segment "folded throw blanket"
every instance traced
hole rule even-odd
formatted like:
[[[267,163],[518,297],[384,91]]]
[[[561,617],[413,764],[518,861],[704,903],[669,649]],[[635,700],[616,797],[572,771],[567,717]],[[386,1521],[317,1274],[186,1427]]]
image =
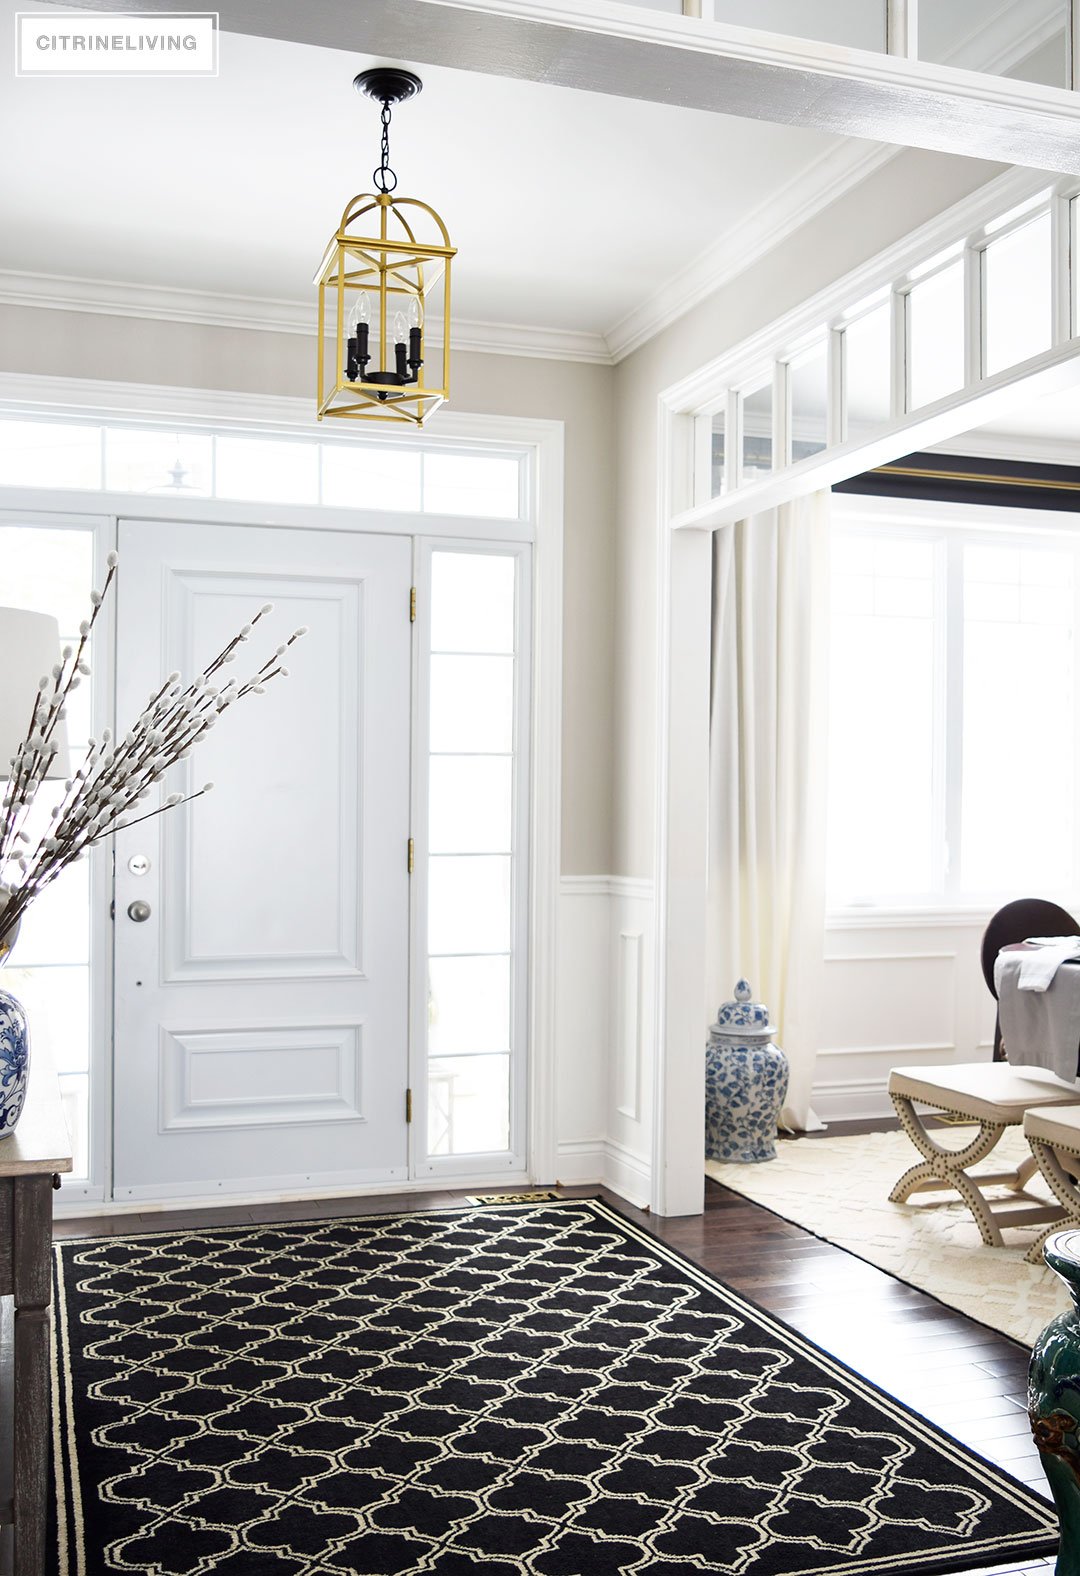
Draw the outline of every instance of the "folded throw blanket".
[[[1068,966],[1059,969],[1049,985],[1042,990],[1020,989],[1020,972],[1023,959],[1039,954],[1002,950],[996,959],[994,975],[999,1004],[999,1014],[1006,1055],[1010,1065],[1043,1067],[1069,1082],[1077,1079],[1080,1044],[1080,967]]]
[[[1019,989],[1023,990],[1044,991],[1048,989],[1062,963],[1072,958],[1080,956],[1080,937],[1056,937],[1028,938],[1027,945],[1037,950],[1020,953]]]

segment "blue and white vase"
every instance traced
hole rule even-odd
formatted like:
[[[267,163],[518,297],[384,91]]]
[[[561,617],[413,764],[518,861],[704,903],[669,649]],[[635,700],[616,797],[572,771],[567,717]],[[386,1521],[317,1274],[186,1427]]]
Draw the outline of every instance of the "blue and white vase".
[[[30,1046],[26,1015],[19,1001],[8,992],[0,990],[0,1141],[13,1132],[21,1115],[25,1101],[29,1075]]]
[[[777,1126],[789,1083],[789,1063],[783,1050],[772,1043],[775,1030],[769,1026],[767,1006],[753,1001],[753,990],[744,978],[735,985],[734,999],[723,1004],[710,1031],[706,1051],[706,1157],[714,1161],[757,1163],[775,1159]]]
[[[20,1002],[6,991],[0,990],[0,1141],[14,1131],[24,1107],[29,1076],[29,1035],[25,1013]],[[21,919],[0,940],[0,968],[5,964],[18,937]]]

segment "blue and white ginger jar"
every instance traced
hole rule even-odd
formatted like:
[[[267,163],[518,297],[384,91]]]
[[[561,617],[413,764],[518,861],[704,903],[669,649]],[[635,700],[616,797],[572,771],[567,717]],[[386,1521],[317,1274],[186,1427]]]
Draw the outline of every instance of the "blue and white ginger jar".
[[[29,1037],[25,1012],[16,998],[5,991],[0,990],[0,1140],[12,1133],[20,1117],[25,1103],[29,1074]]]
[[[734,998],[720,1006],[715,1024],[710,1028],[706,1051],[706,1157],[715,1161],[757,1163],[775,1159],[778,1121],[788,1089],[789,1065],[784,1051],[772,1043],[775,1030],[769,1026],[767,1006],[753,1001],[753,990],[744,978],[735,985]]]

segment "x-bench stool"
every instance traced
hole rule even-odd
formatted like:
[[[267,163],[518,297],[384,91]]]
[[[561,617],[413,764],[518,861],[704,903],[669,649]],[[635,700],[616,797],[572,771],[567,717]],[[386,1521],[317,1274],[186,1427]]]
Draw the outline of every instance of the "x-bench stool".
[[[1032,1155],[1015,1168],[977,1173],[971,1170],[990,1154],[1007,1128],[1024,1124],[1026,1112],[1078,1104],[1080,1088],[1038,1068],[1012,1068],[1007,1064],[984,1062],[943,1067],[904,1067],[891,1070],[888,1089],[903,1128],[923,1159],[904,1173],[889,1194],[890,1202],[903,1203],[915,1192],[949,1190],[958,1193],[974,1217],[985,1245],[1002,1247],[1001,1227],[1061,1222],[1068,1213],[1064,1204],[1057,1205],[1024,1193],[1025,1186],[1042,1163]],[[930,1114],[948,1116],[979,1124],[977,1136],[962,1149],[949,1149],[938,1142],[916,1110],[916,1104],[930,1108]],[[995,1207],[980,1189],[996,1183],[1031,1201],[1027,1205]],[[1080,1196],[1075,1197],[1080,1221]]]

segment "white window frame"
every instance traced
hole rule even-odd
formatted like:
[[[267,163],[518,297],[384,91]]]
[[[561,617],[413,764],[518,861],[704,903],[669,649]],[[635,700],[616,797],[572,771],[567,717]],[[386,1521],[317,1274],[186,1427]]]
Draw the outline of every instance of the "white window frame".
[[[75,1204],[105,1197],[106,1161],[111,1150],[111,1070],[108,1054],[113,1034],[113,928],[109,921],[113,887],[113,852],[108,842],[90,852],[89,985],[90,1010],[88,1074],[88,1179],[63,1183],[65,1198]],[[116,519],[99,511],[18,507],[7,498],[7,489],[0,488],[0,525],[86,533],[93,539],[93,580],[99,588],[106,581],[106,555],[116,547]],[[115,599],[110,597],[103,605],[95,630],[91,685],[92,728],[96,733],[114,721],[116,621]],[[33,1054],[33,1025],[31,1021],[31,1058]]]
[[[528,906],[527,1087],[521,1087],[527,1147],[519,1173],[500,1172],[503,1181],[550,1181],[556,1174],[555,1116],[557,915],[560,872],[561,800],[564,428],[561,421],[448,412],[439,412],[436,433],[423,435],[422,446],[524,455],[522,486],[529,507],[517,521],[326,507],[29,487],[0,487],[0,508],[13,523],[92,522],[99,532],[97,559],[114,545],[119,518],[325,530],[372,531],[433,543],[464,540],[513,548],[527,544],[531,553],[532,683],[529,734]],[[309,401],[154,386],[0,373],[0,413],[26,420],[46,418],[212,429],[268,437],[329,437],[313,418]],[[97,1166],[90,1185],[66,1188],[55,1204],[58,1214],[118,1213],[147,1207],[113,1201],[107,1163],[111,1149],[112,1025],[104,1014],[111,995],[112,937],[107,948],[98,946],[92,977],[97,1065],[92,1067],[92,1164]],[[105,685],[102,722],[114,724],[112,670],[115,628],[108,626],[109,663],[97,659],[98,683]],[[455,1185],[490,1182],[491,1172],[483,1168],[455,1175]],[[393,1191],[430,1190],[431,1177],[418,1175]],[[380,447],[410,441],[390,432],[374,440]],[[348,1191],[385,1193],[384,1184]]]
[[[431,562],[434,551],[515,558],[516,564],[513,812],[512,820],[510,1138],[508,1150],[470,1155],[432,1156],[427,1150],[426,1123],[413,1120],[411,1170],[416,1178],[451,1180],[464,1171],[473,1174],[525,1175],[527,1170],[528,1058],[529,1021],[527,979],[523,965],[528,956],[530,891],[529,824],[531,657],[531,546],[525,543],[423,538],[416,542],[416,580],[419,606],[428,612],[418,620],[418,650],[414,668],[417,690],[414,712],[414,789],[421,804],[428,804],[430,715],[429,690],[431,651]],[[410,1037],[411,1087],[420,1093],[419,1107],[426,1119],[428,1070],[427,903],[429,861],[428,827],[415,819],[415,863],[411,893],[415,967],[411,993],[413,1031]]]
[[[976,381],[986,375],[988,343],[988,294],[986,286],[986,254],[990,247],[1045,216],[1050,218],[1051,315],[1050,332],[1050,348],[1068,341],[1073,334],[1067,259],[1071,258],[1071,244],[1063,240],[1060,223],[1061,210],[1068,214],[1073,202],[1055,193],[1049,200],[1024,209],[1020,214],[972,239],[967,252],[976,276],[969,283],[967,292],[969,381]],[[1066,310],[1062,313],[1061,306],[1063,298]]]
[[[1077,680],[1080,689],[1080,513],[866,496],[834,493],[831,506],[832,528],[856,532],[862,536],[932,540],[939,545],[945,560],[940,581],[941,599],[935,610],[937,642],[934,684],[935,723],[934,866],[940,877],[939,890],[907,898],[886,893],[853,903],[830,903],[826,920],[849,928],[863,921],[875,925],[887,919],[902,924],[986,915],[1017,894],[1011,890],[972,894],[961,889],[957,859],[946,865],[946,849],[959,848],[961,834],[963,671],[962,547],[1027,536],[1034,547],[1072,546],[1076,559],[1074,586]],[[1078,729],[1075,764],[1074,846],[1080,868],[1080,733]],[[1080,900],[1080,882],[1075,871],[1073,884],[1042,894],[1071,908]]]

